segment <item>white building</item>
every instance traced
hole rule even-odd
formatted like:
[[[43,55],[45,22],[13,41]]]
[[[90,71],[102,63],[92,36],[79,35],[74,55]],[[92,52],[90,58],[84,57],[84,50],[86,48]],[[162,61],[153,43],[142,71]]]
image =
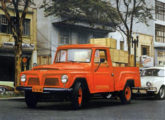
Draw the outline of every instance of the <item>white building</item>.
[[[137,50],[137,61],[140,62],[140,57],[143,55],[147,55],[155,58],[154,63],[156,65],[165,65],[165,0],[146,0],[146,1],[149,6],[153,6],[155,8],[155,12],[154,10],[153,13],[154,20],[152,20],[148,21],[149,26],[147,26],[143,23],[134,23],[133,29],[133,33],[138,33],[140,42],[138,47]],[[117,48],[127,50],[126,37],[119,32],[115,32],[117,33],[110,33],[109,36],[114,38],[117,39]],[[132,54],[134,53],[133,48],[131,52]],[[124,47],[121,46],[124,45]]]

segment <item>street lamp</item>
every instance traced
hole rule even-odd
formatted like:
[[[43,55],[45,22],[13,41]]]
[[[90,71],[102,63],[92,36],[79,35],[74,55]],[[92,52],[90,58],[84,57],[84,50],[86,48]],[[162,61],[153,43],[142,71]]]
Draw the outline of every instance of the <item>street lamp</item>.
[[[134,65],[136,68],[136,49],[138,46],[139,40],[139,36],[136,32],[136,36],[135,40],[132,36],[132,49],[134,46]]]

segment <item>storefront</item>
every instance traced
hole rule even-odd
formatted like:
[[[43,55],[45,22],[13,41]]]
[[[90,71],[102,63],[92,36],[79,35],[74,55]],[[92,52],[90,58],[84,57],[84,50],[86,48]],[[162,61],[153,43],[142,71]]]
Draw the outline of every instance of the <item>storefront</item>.
[[[14,46],[13,42],[4,42],[0,48],[0,74],[1,78],[0,76],[0,81],[14,81],[15,67],[15,59],[14,50]],[[34,60],[32,60],[34,55],[34,45],[27,44],[23,43],[22,45],[23,49],[22,58],[26,58],[27,60],[26,64],[25,66],[22,62],[22,70],[23,72],[25,68],[27,70],[31,69],[34,62]]]

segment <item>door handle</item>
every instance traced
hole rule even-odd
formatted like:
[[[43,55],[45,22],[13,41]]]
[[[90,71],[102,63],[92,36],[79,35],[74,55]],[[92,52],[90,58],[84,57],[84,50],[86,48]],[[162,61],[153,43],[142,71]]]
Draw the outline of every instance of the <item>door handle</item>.
[[[112,73],[111,76],[114,76],[114,73]]]

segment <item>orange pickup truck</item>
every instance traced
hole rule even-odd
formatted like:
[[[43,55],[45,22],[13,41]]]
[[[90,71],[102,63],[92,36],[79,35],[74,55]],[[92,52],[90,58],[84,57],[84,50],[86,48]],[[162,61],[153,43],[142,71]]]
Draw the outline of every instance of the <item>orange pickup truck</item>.
[[[113,96],[119,96],[122,103],[127,104],[131,102],[132,92],[132,87],[140,87],[140,78],[139,69],[135,67],[113,67],[112,65],[109,48],[103,46],[88,44],[82,45],[67,45],[58,47],[54,61],[54,63],[50,65],[46,65],[38,66],[34,67],[31,71],[25,71],[20,74],[20,84],[17,88],[17,90],[25,90],[25,100],[28,107],[36,107],[37,103],[40,99],[52,98],[57,99],[63,99],[70,100],[74,108],[77,109],[83,106],[89,99],[89,97],[95,94],[105,95],[109,93]]]

